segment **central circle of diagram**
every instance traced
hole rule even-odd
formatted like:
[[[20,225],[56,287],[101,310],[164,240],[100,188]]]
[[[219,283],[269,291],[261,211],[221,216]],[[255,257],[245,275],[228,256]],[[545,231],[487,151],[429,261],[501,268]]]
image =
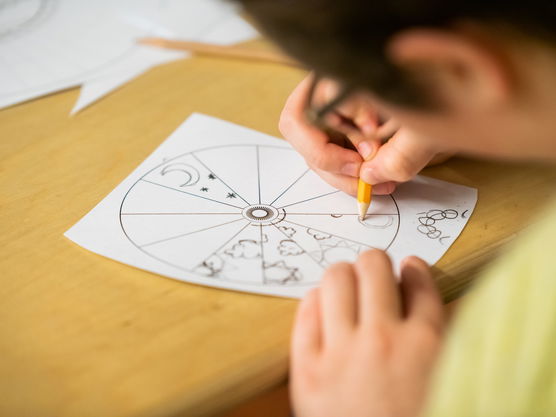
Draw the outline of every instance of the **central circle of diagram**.
[[[263,219],[268,217],[272,213],[268,210],[264,209],[254,209],[250,214],[258,219]]]
[[[260,204],[246,206],[242,211],[242,215],[249,221],[253,223],[265,225],[275,224],[281,221],[285,217],[285,213],[283,210],[279,210],[272,206],[268,205]]]

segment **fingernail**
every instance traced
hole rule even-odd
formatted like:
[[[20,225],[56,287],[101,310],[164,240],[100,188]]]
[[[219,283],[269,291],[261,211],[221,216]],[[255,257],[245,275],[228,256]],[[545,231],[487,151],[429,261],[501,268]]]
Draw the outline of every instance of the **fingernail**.
[[[346,163],[341,169],[341,173],[348,176],[357,177],[359,174],[360,164],[358,163]]]
[[[403,269],[408,268],[406,267],[411,267],[414,263],[416,259],[416,257],[414,256],[408,256],[404,258],[403,259],[400,264],[400,268]]]
[[[400,264],[400,266],[402,269],[411,261],[411,257],[410,256],[406,256],[408,257],[403,258]]]
[[[366,160],[371,157],[374,151],[374,145],[370,142],[364,141],[359,143],[357,147],[359,152],[364,159]]]
[[[361,171],[361,179],[365,182],[373,185],[378,183],[381,182],[377,180],[377,177],[375,171],[372,167],[364,167]]]

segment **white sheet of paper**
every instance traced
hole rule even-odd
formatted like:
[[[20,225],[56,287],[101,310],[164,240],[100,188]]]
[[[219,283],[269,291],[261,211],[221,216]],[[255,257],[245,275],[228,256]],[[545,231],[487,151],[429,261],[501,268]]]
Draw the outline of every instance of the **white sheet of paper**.
[[[153,10],[152,4],[145,0],[97,0],[93,2],[82,0],[27,0],[19,2],[7,2],[0,11],[0,16],[11,23],[1,28],[0,37],[0,107],[4,107],[18,102],[77,85],[126,56],[134,47],[134,40],[143,31],[124,23],[123,17],[126,10],[133,10],[134,6],[139,14],[147,14]]]
[[[253,130],[201,114],[194,114],[189,118],[97,206],[66,233],[67,237],[88,250],[130,265],[179,280],[228,289],[299,298],[318,283],[325,268],[336,261],[354,261],[360,252],[370,248],[386,249],[396,266],[405,256],[416,255],[433,264],[442,256],[462,231],[478,201],[475,189],[424,177],[420,177],[399,187],[392,196],[374,196],[366,221],[359,222],[355,199],[331,187],[309,170],[301,157],[285,142]]]
[[[216,0],[26,0],[6,2],[0,6],[0,108],[89,82],[93,85],[87,89],[73,112],[91,103],[154,65],[183,57],[183,53],[162,50],[156,54],[143,51],[144,47],[136,45],[136,39],[145,36],[183,37],[192,40],[220,41],[220,43],[234,43],[254,37],[256,32],[239,17],[232,5]]]
[[[144,46],[137,46],[129,56],[115,64],[108,70],[94,78],[84,82],[81,87],[79,96],[70,114],[73,115],[94,103],[155,66],[170,62],[187,57],[187,53],[179,51],[173,51]]]
[[[163,37],[225,45],[233,44],[255,38],[258,34],[253,27],[238,15],[232,5],[224,3],[219,0],[174,0],[161,3],[157,16],[142,17],[136,16],[128,20],[129,23],[143,29],[148,33]],[[138,45],[132,53],[112,67],[107,72],[87,81],[82,85],[79,97],[71,112],[73,115],[119,88],[126,83],[154,67],[161,64],[188,57],[188,53]]]

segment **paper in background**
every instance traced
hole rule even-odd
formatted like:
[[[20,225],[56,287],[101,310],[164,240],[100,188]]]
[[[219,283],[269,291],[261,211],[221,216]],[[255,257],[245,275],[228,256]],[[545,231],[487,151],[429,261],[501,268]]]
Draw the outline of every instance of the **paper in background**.
[[[0,3],[0,108],[6,107],[61,90],[81,85],[82,89],[80,96],[72,110],[72,114],[84,108],[140,74],[157,65],[186,57],[185,52],[164,50],[135,44],[138,38],[152,36],[207,42],[226,45],[248,40],[257,36],[256,31],[240,17],[230,3],[214,0],[20,0]]]

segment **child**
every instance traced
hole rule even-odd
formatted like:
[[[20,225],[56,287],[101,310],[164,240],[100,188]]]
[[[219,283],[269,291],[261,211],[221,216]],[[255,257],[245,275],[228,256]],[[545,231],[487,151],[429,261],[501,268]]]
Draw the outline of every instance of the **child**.
[[[437,0],[240,0],[259,25],[289,53],[328,79],[311,76],[297,87],[286,104],[280,124],[284,136],[305,157],[309,165],[329,183],[354,195],[358,175],[375,186],[373,190],[389,194],[398,182],[407,181],[429,162],[443,155],[457,153],[510,160],[556,160],[556,3],[549,0],[455,0],[448,2]],[[291,389],[296,417],[357,416],[388,417],[469,417],[556,416],[556,261],[556,206],[550,209],[548,218],[490,272],[466,300],[457,319],[445,334],[441,302],[427,265],[416,257],[404,260],[398,285],[387,256],[378,250],[364,253],[355,264],[339,263],[325,273],[320,287],[308,294],[299,307],[292,340]],[[306,113],[316,114],[320,114],[328,126],[345,134],[351,143],[344,147],[307,121]],[[379,138],[394,135],[379,149]]]

